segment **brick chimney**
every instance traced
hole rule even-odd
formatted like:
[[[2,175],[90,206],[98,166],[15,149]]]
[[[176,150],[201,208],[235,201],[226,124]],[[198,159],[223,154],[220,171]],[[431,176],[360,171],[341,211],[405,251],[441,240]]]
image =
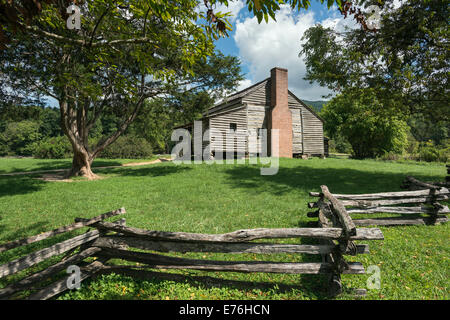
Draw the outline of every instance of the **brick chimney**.
[[[292,150],[293,137],[292,124],[292,115],[288,105],[288,69],[276,68],[271,69],[271,105],[269,125],[269,129],[279,129],[279,157],[283,157],[292,158],[293,153]],[[270,145],[271,155],[275,155],[272,149],[272,135],[270,135]]]

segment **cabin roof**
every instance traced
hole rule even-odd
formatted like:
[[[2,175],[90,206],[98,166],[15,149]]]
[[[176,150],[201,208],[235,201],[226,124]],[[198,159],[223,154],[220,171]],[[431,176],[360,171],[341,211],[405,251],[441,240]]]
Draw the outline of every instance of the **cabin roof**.
[[[238,103],[239,101],[247,95],[267,85],[272,79],[269,77],[255,84],[237,92],[230,95],[226,97],[221,101],[217,103],[212,107],[202,114],[203,118],[206,118],[210,116],[214,116],[215,113],[224,109],[231,105]],[[288,94],[292,96],[296,100],[304,107],[307,109],[315,116],[320,120],[324,122],[322,118],[309,106],[305,103],[289,90],[288,89]],[[187,123],[189,124],[180,125],[174,128],[187,128],[192,127],[193,123]]]
[[[214,113],[219,111],[235,103],[243,98],[247,95],[253,92],[270,83],[271,78],[269,77],[253,85],[224,98],[223,100],[213,106],[203,113],[203,117],[206,117],[214,115]],[[320,120],[324,122],[322,118],[309,106],[305,103],[289,90],[288,89],[288,94],[292,96],[296,100],[304,107],[312,113]]]
[[[204,114],[203,112],[203,116],[207,116],[211,113],[222,110],[222,109],[236,101],[243,98],[243,97],[252,92],[257,90],[262,87],[265,86],[268,81],[270,81],[270,77],[265,79],[253,85],[242,90],[232,94],[226,97],[221,101],[217,103],[212,107],[208,109]]]

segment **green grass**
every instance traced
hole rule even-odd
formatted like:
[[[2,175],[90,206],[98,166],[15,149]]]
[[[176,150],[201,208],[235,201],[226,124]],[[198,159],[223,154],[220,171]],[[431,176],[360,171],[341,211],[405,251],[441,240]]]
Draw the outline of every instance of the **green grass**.
[[[68,169],[71,167],[72,159],[60,159],[56,160],[50,159],[45,159],[23,158],[11,157],[9,158],[0,158],[0,174],[3,174],[17,172],[40,171],[64,169]],[[94,167],[113,166],[117,166],[128,163],[133,162],[142,162],[157,159],[157,157],[153,157],[149,159],[103,159],[101,158],[95,159],[92,166]]]
[[[91,217],[124,206],[126,210],[127,225],[154,230],[212,233],[223,233],[245,228],[305,227],[311,219],[306,217],[307,202],[315,200],[307,195],[309,191],[320,191],[320,185],[325,184],[335,193],[356,193],[398,191],[402,181],[408,174],[426,180],[443,180],[446,173],[445,166],[433,164],[399,163],[367,160],[333,159],[315,159],[281,159],[279,173],[273,176],[261,176],[258,165],[176,165],[172,163],[163,163],[145,166],[97,170],[105,179],[94,181],[77,180],[71,183],[40,181],[27,176],[13,177],[0,177],[0,243],[32,235],[71,223],[75,217]],[[63,299],[326,299],[326,278],[322,276],[254,273],[250,274],[191,271],[163,271],[167,279],[134,280],[129,277],[116,275],[102,276],[94,280],[83,282],[81,290],[68,292],[58,298]],[[432,226],[383,227],[385,241],[368,241],[371,254],[349,257],[349,261],[361,261],[365,267],[376,264],[381,270],[381,290],[369,290],[366,299],[449,299],[449,225]],[[182,257],[216,259],[289,261],[321,261],[319,256],[285,254],[273,255],[244,254],[240,255],[190,253],[173,255]],[[0,264],[31,251],[72,236],[77,232],[12,250],[0,256]],[[344,293],[336,299],[353,299],[349,288],[366,288],[367,275],[343,275]],[[42,160],[24,159],[28,165],[11,164],[10,159],[0,159],[0,170],[10,171],[17,167],[38,168]],[[0,280],[0,287],[24,275],[46,267],[44,263],[28,271]],[[312,243],[299,238],[278,241],[284,243]],[[182,279],[172,280],[171,274],[183,275]],[[48,166],[52,168],[52,161],[48,161]]]

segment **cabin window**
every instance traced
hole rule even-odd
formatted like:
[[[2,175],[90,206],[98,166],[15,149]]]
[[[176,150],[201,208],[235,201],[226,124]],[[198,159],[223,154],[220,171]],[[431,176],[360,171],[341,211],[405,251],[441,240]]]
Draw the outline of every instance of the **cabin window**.
[[[258,128],[257,131],[257,137],[259,138],[263,136],[264,130],[263,128]]]
[[[235,123],[230,123],[230,131],[236,131],[237,127],[237,124]]]

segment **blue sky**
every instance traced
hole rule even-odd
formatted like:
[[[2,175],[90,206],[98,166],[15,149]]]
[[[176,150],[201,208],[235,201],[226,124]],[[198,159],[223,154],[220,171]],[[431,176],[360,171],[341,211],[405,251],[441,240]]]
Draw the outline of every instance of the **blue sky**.
[[[215,11],[232,12],[233,16],[230,20],[233,24],[233,30],[228,38],[224,38],[217,41],[217,48],[225,54],[233,55],[239,57],[242,62],[242,69],[246,78],[240,85],[238,89],[242,89],[268,77],[270,73],[270,69],[276,66],[288,69],[290,90],[300,98],[308,100],[323,100],[323,96],[333,92],[316,84],[310,84],[304,78],[306,70],[303,58],[298,56],[302,46],[301,37],[307,29],[319,23],[325,26],[341,31],[346,27],[353,28],[357,26],[352,16],[345,19],[334,5],[329,11],[326,4],[322,4],[318,1],[311,1],[311,7],[307,10],[293,11],[286,5],[277,13],[277,22],[271,20],[267,23],[258,24],[256,18],[248,11],[244,0],[234,0],[229,2],[228,8],[222,5],[217,7]]]

